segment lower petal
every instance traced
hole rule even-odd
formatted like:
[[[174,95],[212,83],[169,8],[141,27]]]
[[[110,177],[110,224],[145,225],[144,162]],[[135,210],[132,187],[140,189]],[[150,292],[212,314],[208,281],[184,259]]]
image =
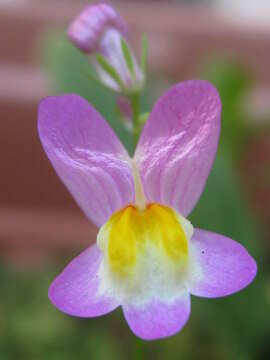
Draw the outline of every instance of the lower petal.
[[[194,248],[195,261],[199,262],[200,271],[192,274],[193,281],[189,290],[193,295],[212,298],[226,296],[239,291],[251,283],[255,276],[257,271],[257,266],[255,261],[249,254],[245,248],[240,244],[224,236],[206,231],[202,230],[196,229],[191,240],[192,247]]]
[[[99,294],[99,282],[98,272],[100,263],[103,255],[96,245],[93,245],[73,260],[54,281],[49,288],[49,297],[52,303],[60,310],[70,315],[82,317],[93,317],[103,315],[115,309],[119,304],[112,299],[103,295]]]
[[[176,300],[168,304],[157,300],[154,300],[147,304],[138,306],[123,306],[124,315],[129,326],[135,335],[145,340],[153,340],[168,337],[173,335],[180,331],[186,323],[189,317],[190,311],[190,298],[188,294],[186,297]]]

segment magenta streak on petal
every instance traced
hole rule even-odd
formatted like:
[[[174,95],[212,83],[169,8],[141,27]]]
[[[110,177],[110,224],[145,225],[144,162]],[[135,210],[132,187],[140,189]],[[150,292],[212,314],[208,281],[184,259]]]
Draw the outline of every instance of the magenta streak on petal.
[[[134,183],[128,154],[110,127],[98,112],[85,100],[76,95],[65,95],[63,96],[46,98],[41,103],[39,109],[39,121],[38,126],[40,138],[44,148],[56,171],[75,199],[78,204],[89,218],[99,226],[105,223],[111,214],[129,204],[134,202]]]
[[[183,299],[176,299],[173,303],[167,304],[158,300],[154,300],[140,307],[132,306],[123,306],[124,315],[129,326],[135,335],[145,340],[155,340],[173,335],[180,331],[186,323],[190,314],[190,298],[187,294]]]
[[[93,245],[74,259],[54,281],[51,285],[49,291],[49,297],[52,303],[60,310],[70,315],[81,317],[93,317],[103,315],[114,310],[119,304],[112,299],[98,293],[99,289],[99,281],[98,272],[102,256],[101,252],[96,245]]]
[[[196,204],[202,192],[214,159],[219,139],[221,106],[219,96],[215,88],[206,81],[195,80],[181,83],[173,87],[162,96],[155,105],[144,128],[136,150],[135,158],[138,164],[146,197],[149,202],[156,202],[168,205],[178,210],[182,215],[187,216]]]
[[[195,277],[196,281],[194,282],[190,291],[193,295],[212,298],[226,296],[239,291],[251,283],[256,275],[257,267],[255,260],[251,257],[245,248],[240,244],[231,239],[221,235],[199,229],[195,229],[191,242],[195,249],[196,262],[197,260],[201,268],[202,275]]]

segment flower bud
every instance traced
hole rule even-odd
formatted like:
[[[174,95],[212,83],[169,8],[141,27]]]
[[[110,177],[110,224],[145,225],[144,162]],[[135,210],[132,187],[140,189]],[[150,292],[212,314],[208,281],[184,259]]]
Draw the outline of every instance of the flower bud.
[[[132,50],[127,42],[127,26],[116,10],[107,4],[98,4],[86,8],[72,23],[69,28],[68,33],[69,38],[75,46],[85,53],[90,55],[91,62],[95,68],[101,82],[114,90],[122,93],[135,91],[141,88],[144,82],[144,77]]]

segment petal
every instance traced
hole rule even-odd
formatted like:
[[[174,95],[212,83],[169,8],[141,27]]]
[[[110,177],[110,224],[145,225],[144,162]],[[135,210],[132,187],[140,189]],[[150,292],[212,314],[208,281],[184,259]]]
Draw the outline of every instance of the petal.
[[[38,128],[41,141],[45,150],[57,173],[87,216],[99,226],[106,222],[111,214],[134,200],[134,183],[129,164],[129,157],[126,151],[109,126],[99,113],[84,99],[76,95],[65,95],[57,97],[49,97],[40,102],[39,111]]]
[[[188,295],[182,299],[178,299],[169,304],[155,300],[143,306],[138,307],[134,306],[123,306],[124,315],[129,326],[135,335],[145,340],[152,340],[167,337],[175,334],[181,330],[188,320],[190,312],[190,298]]]
[[[181,83],[173,87],[161,97],[154,107],[144,128],[135,155],[141,176],[145,194],[149,202],[156,202],[173,207],[178,210],[180,214],[187,216],[191,211],[200,197],[213,162],[217,148],[220,129],[220,121],[221,105],[218,93],[212,85],[205,81],[194,80]]]
[[[60,310],[70,315],[82,317],[93,317],[103,315],[114,310],[118,305],[114,300],[98,293],[99,287],[99,281],[98,272],[100,263],[103,255],[96,245],[93,245],[73,260],[54,281],[49,288],[49,298],[54,305]]]
[[[203,230],[195,229],[191,244],[194,249],[195,258],[199,263],[200,272],[192,274],[193,279],[190,291],[193,295],[212,298],[226,296],[239,291],[251,283],[255,276],[257,271],[257,266],[255,261],[243,246],[227,237]]]

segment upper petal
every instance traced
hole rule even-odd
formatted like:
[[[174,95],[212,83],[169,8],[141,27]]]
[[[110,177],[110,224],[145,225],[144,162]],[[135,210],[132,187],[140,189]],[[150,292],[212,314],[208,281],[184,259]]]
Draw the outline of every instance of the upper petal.
[[[99,226],[106,222],[111,214],[134,200],[134,184],[129,162],[129,157],[126,151],[112,130],[100,114],[84,99],[76,95],[66,95],[55,97],[49,97],[40,102],[38,118],[38,128],[41,141],[45,150],[57,173],[74,197],[87,216]]]
[[[224,236],[203,230],[196,229],[190,243],[194,249],[195,262],[198,260],[200,271],[191,275],[193,279],[190,287],[190,291],[193,295],[212,298],[225,296],[239,291],[251,283],[255,276],[257,271],[257,264],[242,245]]]
[[[200,196],[206,181],[214,159],[217,148],[220,129],[220,121],[221,105],[218,93],[214,87],[206,81],[195,80],[178,84],[164,94],[154,107],[144,128],[137,147],[135,156],[139,169],[146,197],[149,202],[156,202],[170,206],[178,210],[180,214],[186,216],[190,213]]]
[[[175,300],[170,303],[167,303],[156,300],[142,306],[123,306],[124,315],[129,326],[135,335],[145,340],[155,340],[173,335],[180,331],[186,323],[190,314],[190,298],[187,294],[185,297]]]
[[[93,245],[73,260],[55,280],[51,285],[49,291],[49,297],[52,303],[60,310],[68,314],[81,317],[91,317],[103,315],[115,309],[119,305],[114,300],[99,293],[99,285],[100,281],[98,275],[99,266],[103,255],[96,245]]]

